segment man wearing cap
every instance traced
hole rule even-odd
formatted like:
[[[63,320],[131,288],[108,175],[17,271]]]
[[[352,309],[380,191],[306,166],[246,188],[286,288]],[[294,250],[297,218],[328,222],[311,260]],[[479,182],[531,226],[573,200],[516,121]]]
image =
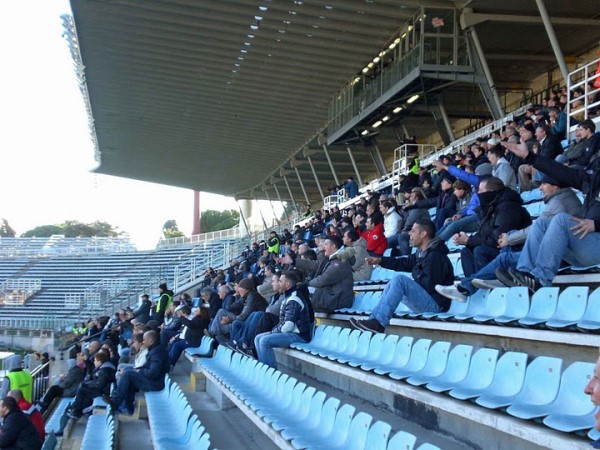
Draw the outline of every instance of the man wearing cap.
[[[496,281],[498,268],[508,274],[508,268],[516,268],[520,252],[510,251],[502,251],[495,259],[477,272],[465,278],[457,286],[440,286],[435,288],[439,293],[450,298],[464,302],[468,296],[474,294],[478,288],[492,288],[506,286],[500,281]],[[575,192],[567,186],[561,184],[556,180],[542,173],[542,179],[540,189],[544,196],[545,207],[540,217],[551,218],[560,213],[566,213],[576,215],[580,215],[582,204]],[[498,243],[500,248],[505,249],[509,247],[523,245],[533,225],[521,230],[513,230],[500,235]]]
[[[210,334],[214,336],[219,342],[227,342],[231,327],[231,323],[235,320],[245,321],[252,312],[257,311],[264,311],[267,305],[266,301],[255,289],[253,281],[249,279],[243,279],[238,283],[237,288],[240,298],[236,303],[241,303],[243,306],[241,311],[237,315],[230,311],[224,309],[220,309],[210,326]]]
[[[173,295],[173,291],[169,290],[166,283],[161,283],[158,288],[160,296],[157,302],[155,311],[154,318],[159,324],[159,325],[164,323],[164,319],[165,313],[169,308],[172,302]]]

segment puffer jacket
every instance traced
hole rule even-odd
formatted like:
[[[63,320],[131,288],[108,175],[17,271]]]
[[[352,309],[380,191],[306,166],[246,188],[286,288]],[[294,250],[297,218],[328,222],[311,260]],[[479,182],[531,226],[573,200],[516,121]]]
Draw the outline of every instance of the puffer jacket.
[[[367,249],[368,251],[378,255],[383,255],[383,254],[387,247],[387,240],[384,233],[384,227],[383,222],[379,224],[375,225],[373,229],[369,231],[369,230],[363,232],[359,231],[360,236],[366,240],[367,244]]]

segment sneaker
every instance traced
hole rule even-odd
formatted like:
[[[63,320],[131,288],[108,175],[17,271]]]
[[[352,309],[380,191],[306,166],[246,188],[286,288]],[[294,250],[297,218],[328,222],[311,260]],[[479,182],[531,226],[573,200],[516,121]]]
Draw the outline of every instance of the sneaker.
[[[374,333],[383,333],[385,329],[376,319],[369,319],[359,320],[352,317],[349,322],[351,326],[355,329],[363,331],[368,331]]]
[[[479,289],[492,289],[504,287],[508,287],[506,285],[499,280],[495,279],[492,280],[474,279],[470,283],[475,287]]]
[[[495,270],[495,274],[498,280],[506,286],[510,287],[519,286],[515,281],[510,273],[499,268]]]
[[[436,285],[435,290],[441,295],[450,299],[465,303],[467,300],[468,296],[461,292],[458,287],[454,285],[446,286],[440,285]]]
[[[532,275],[518,270],[517,269],[509,268],[509,273],[517,285],[527,287],[532,294],[534,293],[542,287],[541,283]]]

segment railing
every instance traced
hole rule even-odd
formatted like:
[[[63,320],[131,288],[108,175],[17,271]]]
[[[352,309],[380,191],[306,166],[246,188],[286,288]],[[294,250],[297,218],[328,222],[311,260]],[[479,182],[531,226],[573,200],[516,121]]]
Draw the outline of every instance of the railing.
[[[188,237],[183,236],[181,237],[165,239],[159,241],[157,248],[165,248],[187,244],[201,243],[215,240],[228,239],[236,239],[241,237],[241,229],[239,225],[229,229],[195,235]]]
[[[49,386],[49,381],[50,361],[45,363],[34,368],[30,373],[32,377],[33,381],[32,392],[32,398],[31,403],[34,404],[39,401],[44,394],[47,390]]]
[[[404,144],[394,150],[394,155],[393,170],[391,176],[392,180],[392,189],[399,189],[400,185],[399,176],[407,173],[409,168],[409,157],[417,158],[420,160],[435,152],[438,148],[434,145],[428,144]]]
[[[567,86],[568,88],[568,98],[566,111],[567,117],[567,135],[568,135],[572,124],[589,118],[590,109],[596,107],[600,107],[600,101],[594,101],[600,89],[594,86],[595,82],[600,78],[600,72],[598,69],[600,66],[600,58],[599,58],[575,70],[569,74]],[[583,90],[583,95],[578,97],[573,96],[575,90]]]
[[[21,278],[17,279],[10,279],[0,283],[0,304],[9,305],[24,305],[27,299],[28,299],[41,290],[42,283],[41,279],[34,279]]]
[[[134,246],[130,243],[128,239],[120,238],[97,237],[83,238],[67,238],[62,235],[54,235],[50,237],[38,238],[10,238],[4,237],[0,238],[0,257],[45,257],[67,255],[98,254],[109,253],[130,252],[136,250]]]
[[[73,317],[49,317],[45,318],[0,318],[0,329],[5,330],[30,330],[34,331],[47,330],[56,330],[54,331],[62,330],[68,326],[72,326],[77,319]]]

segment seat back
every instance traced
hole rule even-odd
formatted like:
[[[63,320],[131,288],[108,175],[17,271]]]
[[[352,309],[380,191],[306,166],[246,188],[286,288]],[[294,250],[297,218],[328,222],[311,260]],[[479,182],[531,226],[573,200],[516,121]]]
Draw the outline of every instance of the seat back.
[[[520,286],[510,288],[507,295],[506,308],[503,314],[510,317],[521,318],[526,316],[530,307],[528,288]]]
[[[364,412],[360,412],[355,415],[350,424],[344,447],[346,450],[364,450],[366,447],[367,437],[373,418],[372,416]]]
[[[425,366],[432,341],[429,339],[420,339],[413,344],[409,360],[405,367],[402,369],[411,372],[417,372],[423,369]]]
[[[382,292],[380,291],[376,291],[371,293],[373,295],[367,296],[364,298],[361,310],[361,312],[369,312],[373,310],[378,303],[381,297]]]
[[[370,450],[386,450],[387,448],[389,436],[391,432],[391,425],[385,422],[381,421],[377,421],[372,425],[368,431],[365,444],[363,448]]]
[[[497,362],[499,354],[499,350],[490,348],[481,348],[475,353],[472,358],[467,376],[457,387],[472,389],[482,389],[489,386],[492,383],[496,369]]]
[[[327,395],[322,391],[317,391],[310,401],[309,411],[304,424],[307,429],[312,429],[318,426],[322,420],[322,416],[324,412],[324,406]],[[339,405],[339,401],[340,400],[334,399],[331,403],[335,404],[337,400],[337,405]],[[331,408],[330,404],[327,408]],[[328,399],[327,401],[332,400]]]
[[[355,352],[351,356],[356,359],[360,359],[365,358],[368,353],[369,349],[369,344],[374,334],[364,331],[359,338]]]
[[[348,337],[345,348],[338,353],[345,355],[353,355],[356,351],[360,337],[361,337],[362,333],[360,330],[352,330]]]
[[[413,450],[416,440],[416,436],[410,433],[403,431],[399,431],[390,439],[386,450]]]
[[[317,391],[315,387],[310,386],[305,389],[302,393],[299,403],[296,416],[297,420],[301,421],[308,417],[310,413],[310,408],[313,397],[315,396]]]
[[[394,368],[399,368],[403,367],[407,364],[410,359],[411,354],[414,341],[414,337],[408,336],[403,336],[398,342],[395,349],[393,357],[392,364]]]
[[[545,321],[552,317],[556,309],[559,289],[556,287],[545,287],[538,290],[532,297],[530,309],[527,315],[524,319],[530,319],[542,321]]]
[[[583,415],[593,411],[596,407],[591,403],[588,395],[584,393],[584,388],[589,382],[593,375],[595,364],[584,362],[574,362],[564,371],[561,377],[559,392],[553,406],[553,413],[569,415]]]
[[[486,394],[505,396],[510,396],[518,394],[521,390],[524,384],[528,355],[525,353],[509,351],[503,354],[497,362],[496,369],[492,383],[486,390]]]
[[[383,345],[383,341],[386,339],[387,335],[383,333],[380,333],[373,336],[370,341],[369,345],[369,349],[367,354],[366,359],[370,361],[377,360],[380,356],[382,351]]]
[[[468,373],[469,367],[471,362],[471,358],[473,347],[469,345],[461,344],[457,345],[449,352],[446,367],[441,377],[446,382],[452,382],[457,383],[465,379]]]
[[[348,342],[348,338],[352,330],[353,329],[347,328],[343,328],[335,341],[331,341],[324,350],[335,352],[343,352],[347,346]]]
[[[484,311],[479,314],[488,316],[495,317],[503,315],[507,309],[509,288],[508,287],[504,288],[496,288],[490,291],[486,299]]]
[[[543,405],[551,403],[557,396],[560,384],[563,359],[544,356],[541,356],[534,359],[527,367],[523,389],[519,394],[519,402],[531,405]]]
[[[417,375],[430,376],[435,377],[441,375],[444,371],[446,367],[448,359],[448,352],[450,348],[450,342],[444,341],[438,341],[431,346],[428,353],[425,365],[421,371]]]
[[[331,444],[332,446],[342,442],[346,442],[353,416],[356,410],[354,406],[345,403],[337,412],[332,430],[326,435],[326,439],[322,444]]]
[[[340,400],[334,397],[330,397],[323,405],[322,411],[320,415],[321,420],[318,422],[318,426],[319,432],[323,433],[323,435],[330,435],[332,432],[340,403]]]
[[[476,293],[470,296],[466,310],[464,313],[459,313],[455,314],[455,319],[461,320],[472,317],[476,315],[485,314],[486,306],[487,302],[487,298],[489,291],[484,289],[479,289]]]
[[[581,320],[600,323],[600,287],[596,289],[589,295],[586,310]]]
[[[382,343],[380,352],[378,357],[371,359],[378,365],[387,365],[393,360],[400,336],[396,335],[387,335]]]
[[[570,286],[563,291],[559,296],[556,308],[551,319],[570,321],[579,321],[584,315],[586,308],[589,291],[589,287],[585,286]]]

